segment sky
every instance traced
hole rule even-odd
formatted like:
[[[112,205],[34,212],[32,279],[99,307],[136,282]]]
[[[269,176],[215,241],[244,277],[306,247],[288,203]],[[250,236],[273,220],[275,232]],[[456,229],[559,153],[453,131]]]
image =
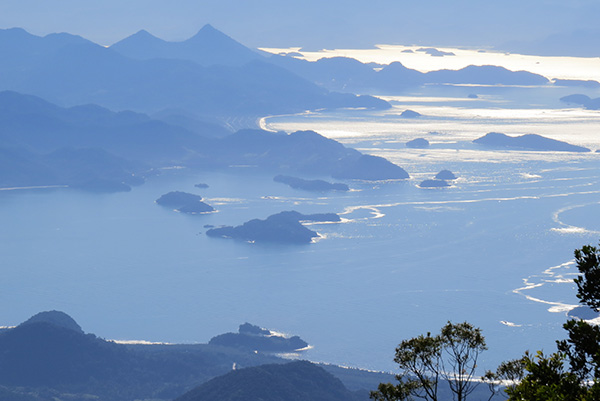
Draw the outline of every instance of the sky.
[[[301,46],[318,48],[349,47],[367,47],[377,43],[395,44],[452,45],[494,45],[517,40],[533,40],[542,39],[552,34],[570,32],[577,30],[596,30],[600,4],[597,0],[571,0],[567,1],[545,0],[505,0],[501,2],[484,0],[422,0],[417,2],[404,0],[306,0],[299,2],[267,0],[1,0],[0,5],[0,28],[21,27],[36,35],[58,32],[77,34],[100,44],[109,45],[142,29],[166,40],[183,40],[195,34],[207,22],[250,47],[278,47]]]

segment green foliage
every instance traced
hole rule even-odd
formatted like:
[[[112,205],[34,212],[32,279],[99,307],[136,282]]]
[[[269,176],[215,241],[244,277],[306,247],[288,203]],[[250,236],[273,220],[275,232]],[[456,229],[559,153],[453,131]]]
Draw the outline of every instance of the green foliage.
[[[515,384],[521,381],[523,377],[527,361],[525,357],[521,357],[523,358],[502,362],[495,372],[487,371],[482,378],[483,381],[487,383],[491,394],[489,400],[493,399],[500,391],[509,388],[513,388]]]
[[[577,295],[581,303],[586,304],[598,313],[600,306],[600,249],[589,245],[585,245],[580,249],[575,250],[575,257],[578,269],[581,275],[574,280],[578,288]]]
[[[540,350],[534,358],[527,352],[524,357],[525,367],[527,374],[517,385],[509,386],[506,391],[510,400],[544,401],[549,400],[573,401],[580,400],[592,400],[587,397],[585,388],[574,373],[564,370],[565,355],[561,353],[554,353],[549,356],[545,356]]]
[[[455,324],[448,322],[441,330],[440,334],[433,336],[429,333],[402,341],[396,349],[396,354],[394,360],[399,366],[401,372],[396,376],[398,384],[384,383],[380,384],[377,391],[371,391],[371,398],[377,401],[388,401],[411,400],[415,397],[433,401],[438,400],[438,385],[441,379],[447,382],[454,397],[459,401],[464,401],[467,397],[476,387],[478,383],[472,380],[477,364],[477,360],[480,353],[487,349],[481,330],[466,322]]]
[[[550,400],[573,401],[600,400],[600,328],[583,320],[569,320],[563,326],[568,334],[568,338],[557,342],[558,351],[548,356],[539,351],[534,357],[527,353],[522,359],[522,375],[512,373],[517,372],[510,369],[506,370],[506,365],[500,365],[496,373],[489,372],[485,377],[491,382],[503,376],[512,382],[505,390],[511,400],[527,401]],[[575,251],[575,259],[580,275],[574,280],[577,286],[577,296],[581,302],[598,312],[600,308],[600,249],[587,245]],[[508,371],[513,377],[505,376]]]

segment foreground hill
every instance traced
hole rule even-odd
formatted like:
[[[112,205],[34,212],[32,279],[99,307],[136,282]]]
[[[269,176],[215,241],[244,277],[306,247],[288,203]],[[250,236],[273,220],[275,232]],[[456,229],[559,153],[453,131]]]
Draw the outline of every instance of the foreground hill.
[[[63,399],[65,394],[71,394],[69,399],[80,400],[99,397],[103,400],[121,401],[147,398],[169,400],[202,383],[213,377],[227,373],[235,363],[240,366],[251,366],[282,361],[276,358],[232,348],[202,344],[186,346],[128,346],[101,339],[91,334],[85,334],[76,322],[62,312],[53,311],[40,314],[14,328],[0,331],[0,398],[2,385],[9,394],[47,394],[41,399]]]
[[[211,380],[176,399],[176,401],[302,401],[308,400],[315,401],[367,401],[368,397],[362,397],[346,389],[341,381],[320,367],[306,361],[297,361],[285,364],[266,365],[233,371],[227,374]]]
[[[194,390],[193,394],[202,394],[207,389],[209,396],[214,397],[213,390],[223,394],[211,399],[226,400],[231,394],[231,371],[239,393],[250,397],[267,390],[262,384],[268,385],[281,397],[283,393],[297,398],[276,398],[283,400],[355,400],[354,395],[343,386],[364,392],[376,387],[380,381],[391,380],[391,375],[375,374],[364,371],[326,366],[340,381],[313,364],[302,362],[279,366],[287,361],[255,349],[224,344],[140,344],[124,345],[102,339],[85,332],[70,316],[58,311],[41,312],[14,328],[0,329],[0,401],[44,401],[73,400],[131,401],[145,399],[157,401],[169,401],[221,375],[228,375],[221,379],[216,379],[203,390]],[[239,330],[247,335],[259,335],[268,331],[245,323]],[[258,370],[244,369],[266,364],[269,365]],[[232,373],[232,367],[241,369]],[[251,401],[256,398],[240,398]]]

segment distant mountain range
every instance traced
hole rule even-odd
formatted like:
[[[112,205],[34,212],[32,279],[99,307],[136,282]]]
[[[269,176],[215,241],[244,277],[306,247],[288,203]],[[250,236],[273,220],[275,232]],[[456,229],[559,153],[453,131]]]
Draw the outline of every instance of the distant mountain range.
[[[138,32],[110,46],[111,49],[125,56],[138,60],[165,59],[188,60],[193,61],[203,66],[221,65],[226,66],[241,66],[251,61],[265,59],[261,55],[239,43],[210,25],[205,25],[196,35],[184,41],[178,42],[169,42],[156,37],[144,30]]]
[[[425,73],[407,68],[399,62],[394,62],[388,65],[377,65],[367,64],[351,58],[340,57],[324,58],[317,61],[311,62],[290,56],[272,55],[269,60],[273,63],[289,70],[330,90],[348,91],[384,94],[398,94],[408,89],[428,84],[461,84],[484,85],[545,85],[550,82],[546,77],[525,71],[511,71],[505,68],[497,66],[468,66],[459,70],[445,70],[433,71]]]
[[[179,108],[190,111],[196,115],[213,118],[246,115],[258,116],[302,111],[309,109],[347,107],[363,107],[388,108],[387,102],[373,97],[348,94],[332,93],[286,70],[252,56],[252,52],[210,27],[205,27],[193,39],[177,44],[169,44],[143,34],[120,43],[116,50],[103,47],[79,37],[67,34],[38,37],[17,28],[0,31],[0,89],[17,91],[36,95],[65,106],[93,103],[116,110],[132,110],[150,112]],[[136,53],[129,57],[118,53],[119,48],[122,53]],[[172,59],[186,53],[187,59]],[[198,57],[205,61],[205,66],[198,63]],[[132,52],[136,45],[139,52]]]
[[[37,95],[63,106],[93,103],[115,110],[131,110],[152,113],[174,110],[206,120],[223,121],[232,116],[259,116],[290,113],[312,109],[350,107],[387,108],[389,103],[370,96],[357,96],[348,92],[396,93],[411,87],[434,83],[529,85],[548,84],[546,77],[522,71],[514,72],[495,66],[470,66],[458,71],[437,71],[424,73],[406,68],[399,63],[382,66],[364,64],[352,59],[336,58],[310,62],[287,56],[268,55],[251,50],[207,24],[193,37],[181,42],[167,42],[145,31],[141,31],[106,48],[80,37],[64,33],[38,37],[18,28],[0,30],[0,89]]]

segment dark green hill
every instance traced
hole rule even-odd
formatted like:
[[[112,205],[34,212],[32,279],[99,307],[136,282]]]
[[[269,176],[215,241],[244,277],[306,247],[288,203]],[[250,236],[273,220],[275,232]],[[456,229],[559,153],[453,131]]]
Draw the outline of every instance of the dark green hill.
[[[65,399],[65,393],[68,399],[81,400],[99,398],[106,401],[126,401],[140,399],[152,399],[169,400],[202,383],[213,377],[227,373],[235,363],[241,366],[252,366],[280,361],[276,358],[235,349],[204,344],[163,346],[123,345],[101,339],[91,334],[84,334],[69,316],[61,312],[52,311],[39,314],[18,326],[0,332],[0,396],[12,401],[11,394],[26,399],[38,399],[27,394],[37,394],[42,399]]]
[[[83,333],[83,330],[75,320],[65,313],[60,311],[53,310],[49,311],[41,312],[33,316],[26,321],[20,325],[24,325],[31,324],[41,322],[49,323],[55,326],[66,328],[79,333]]]
[[[223,376],[217,377],[176,399],[176,401],[306,401],[353,401],[364,400],[345,388],[341,381],[320,367],[306,361],[298,361],[285,364],[266,365],[233,371]]]

